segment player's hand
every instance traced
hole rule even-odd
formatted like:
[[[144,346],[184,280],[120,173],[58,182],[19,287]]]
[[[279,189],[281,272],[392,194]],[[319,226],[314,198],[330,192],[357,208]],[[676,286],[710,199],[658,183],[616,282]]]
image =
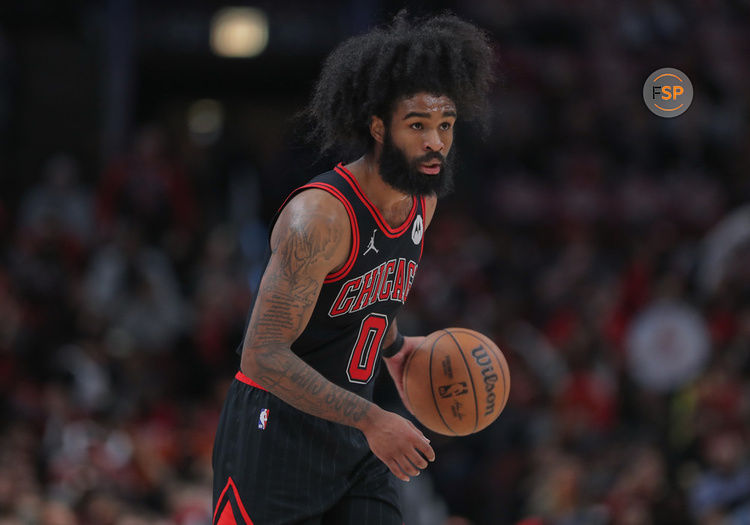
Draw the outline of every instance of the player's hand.
[[[403,381],[403,373],[405,364],[411,354],[424,340],[424,336],[416,337],[404,337],[404,343],[400,351],[392,357],[384,359],[387,368],[393,380],[399,395],[405,407],[411,412],[411,409],[404,394]]]
[[[392,473],[398,478],[404,481],[409,481],[410,477],[418,476],[420,472],[428,466],[428,461],[434,461],[435,454],[426,437],[408,420],[394,413],[383,410],[378,407],[362,430],[373,453],[388,466]]]

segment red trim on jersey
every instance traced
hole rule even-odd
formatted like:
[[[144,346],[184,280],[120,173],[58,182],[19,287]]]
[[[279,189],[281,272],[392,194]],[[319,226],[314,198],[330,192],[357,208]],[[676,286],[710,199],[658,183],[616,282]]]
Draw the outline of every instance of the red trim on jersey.
[[[348,274],[356,259],[360,242],[358,225],[355,213],[351,204],[341,192],[333,186],[326,183],[315,182],[302,187],[305,188],[312,187],[322,189],[334,195],[344,205],[349,216],[352,233],[352,245],[349,257],[343,267],[337,271],[329,274],[324,280],[324,283],[328,284],[339,280]]]
[[[411,211],[405,222],[396,228],[390,227],[383,217],[379,210],[371,202],[364,193],[355,177],[344,167],[341,162],[334,168],[337,173],[343,176],[345,180],[349,183],[355,193],[369,210],[377,224],[386,236],[390,238],[396,238],[406,231],[414,218],[417,208],[417,199],[413,196],[413,203]]]
[[[324,280],[324,283],[328,284],[339,280],[347,274],[355,262],[360,242],[358,225],[355,213],[351,204],[341,192],[335,187],[329,184],[320,182],[313,182],[300,187],[293,191],[285,200],[277,212],[279,214],[289,200],[295,195],[306,189],[313,188],[321,189],[328,192],[341,201],[345,208],[349,217],[352,231],[352,247],[348,259],[342,268],[335,272],[328,274]]]
[[[420,196],[422,213],[424,224],[422,237],[420,241],[420,250],[419,261],[421,262],[422,255],[424,246],[424,240],[426,232],[426,209],[425,200],[424,196]]]
[[[218,499],[216,508],[214,512],[212,523],[219,525],[221,522],[228,522],[228,518],[225,518],[225,513],[223,512],[218,523],[216,520],[218,511],[223,501],[225,501],[224,508],[226,510],[228,504],[231,512],[231,502],[224,499],[227,490],[231,487],[235,496],[235,500],[244,520],[245,525],[253,525],[253,522],[246,511],[242,502],[235,484],[233,480],[230,476],[226,485]],[[231,514],[232,519],[234,520],[233,514]]]
[[[267,391],[267,389],[258,384],[248,377],[241,371],[238,371],[235,376],[235,380],[236,379],[248,385],[262,390]]]

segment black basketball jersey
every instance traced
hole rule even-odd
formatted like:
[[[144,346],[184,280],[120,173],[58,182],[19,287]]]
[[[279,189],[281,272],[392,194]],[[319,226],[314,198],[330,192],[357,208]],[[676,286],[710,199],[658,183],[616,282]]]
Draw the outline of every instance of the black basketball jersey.
[[[374,382],[380,368],[379,354],[384,337],[407,297],[415,276],[422,253],[425,213],[424,197],[413,197],[411,211],[402,225],[393,228],[388,225],[377,208],[370,202],[351,173],[339,163],[332,171],[321,174],[291,193],[272,220],[271,231],[281,211],[294,195],[312,188],[326,191],[342,202],[348,214],[351,226],[352,246],[349,256],[343,267],[325,278],[317,303],[307,326],[291,347],[296,354],[330,381],[371,400]]]

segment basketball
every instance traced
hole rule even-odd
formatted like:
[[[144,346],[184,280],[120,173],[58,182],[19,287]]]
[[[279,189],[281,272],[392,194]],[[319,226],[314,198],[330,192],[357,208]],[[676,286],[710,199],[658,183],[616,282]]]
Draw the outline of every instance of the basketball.
[[[510,376],[506,359],[495,343],[481,333],[466,328],[446,328],[429,334],[422,344],[411,353],[404,367],[404,395],[411,411],[424,426],[437,433],[452,436],[465,436],[484,429],[497,418],[505,406],[509,396]]]

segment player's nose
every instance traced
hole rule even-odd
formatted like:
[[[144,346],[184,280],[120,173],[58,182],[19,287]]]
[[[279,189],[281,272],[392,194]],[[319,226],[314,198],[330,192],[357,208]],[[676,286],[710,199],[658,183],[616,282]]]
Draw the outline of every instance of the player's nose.
[[[445,144],[441,139],[439,133],[435,130],[430,130],[425,133],[424,138],[424,142],[423,149],[426,151],[440,151],[444,148]]]

